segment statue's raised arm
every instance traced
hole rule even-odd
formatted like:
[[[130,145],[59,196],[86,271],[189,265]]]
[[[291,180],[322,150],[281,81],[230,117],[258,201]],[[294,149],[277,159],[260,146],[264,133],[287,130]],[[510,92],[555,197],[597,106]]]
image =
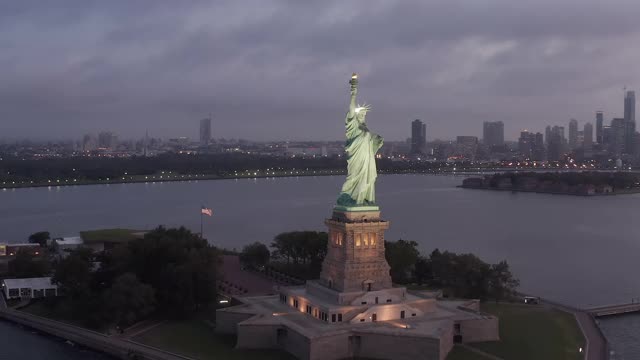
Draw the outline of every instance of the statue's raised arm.
[[[356,99],[358,88],[358,81],[357,74],[353,73],[350,81],[349,82],[351,87],[350,88],[350,98],[349,113],[348,118],[351,119],[355,116],[355,110],[357,106],[356,103]]]

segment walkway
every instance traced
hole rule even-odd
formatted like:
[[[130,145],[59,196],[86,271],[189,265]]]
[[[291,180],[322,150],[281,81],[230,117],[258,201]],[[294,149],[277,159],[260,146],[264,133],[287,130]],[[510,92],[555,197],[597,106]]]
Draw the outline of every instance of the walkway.
[[[592,317],[586,312],[582,310],[573,308],[560,304],[541,299],[541,303],[548,306],[573,314],[577,321],[585,337],[586,344],[585,355],[585,360],[608,360],[608,349],[606,340]]]
[[[220,292],[229,295],[256,296],[270,294],[276,294],[274,288],[278,285],[273,281],[255,273],[243,270],[238,256],[234,255],[224,255],[222,259],[222,267],[221,265],[222,279],[218,285]]]
[[[467,350],[473,352],[491,360],[503,360],[503,359],[494,355],[485,352],[481,350],[471,346],[464,344],[458,344],[455,346],[459,346],[466,349]]]
[[[634,303],[620,304],[603,306],[585,309],[588,313],[595,317],[609,316],[629,313],[640,312],[640,303]]]

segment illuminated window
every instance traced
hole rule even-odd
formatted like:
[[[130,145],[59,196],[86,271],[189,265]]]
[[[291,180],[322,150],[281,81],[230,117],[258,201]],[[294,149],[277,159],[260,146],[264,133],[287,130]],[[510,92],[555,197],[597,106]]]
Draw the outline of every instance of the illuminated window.
[[[369,246],[369,238],[368,233],[364,233],[362,234],[363,242],[364,246]]]
[[[361,245],[361,235],[363,234],[355,234],[355,245],[356,247],[360,247]]]
[[[336,245],[341,246],[343,241],[343,234],[341,233],[332,233],[332,242]]]
[[[370,233],[369,236],[369,241],[371,246],[375,246],[376,245],[377,235],[376,233]]]

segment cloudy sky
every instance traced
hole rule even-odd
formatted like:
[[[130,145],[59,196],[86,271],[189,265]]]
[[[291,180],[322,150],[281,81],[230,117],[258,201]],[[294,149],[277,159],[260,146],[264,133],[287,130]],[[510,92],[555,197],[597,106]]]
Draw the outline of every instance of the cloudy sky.
[[[360,98],[374,107],[367,119],[373,131],[392,141],[407,138],[411,119],[426,120],[429,139],[481,134],[482,121],[504,120],[506,137],[514,139],[522,128],[541,132],[547,124],[567,124],[571,117],[582,123],[593,120],[595,110],[604,110],[606,119],[622,115],[623,87],[640,88],[640,2],[633,0],[452,0],[430,1],[390,0],[336,1],[264,0],[167,1],[159,0],[62,0],[58,1],[0,0],[0,138],[76,137],[89,132],[112,130],[124,138],[142,136],[147,128],[153,137],[197,136],[198,119],[213,113],[215,137],[257,139],[341,139],[348,96],[348,79],[353,70],[361,74]]]

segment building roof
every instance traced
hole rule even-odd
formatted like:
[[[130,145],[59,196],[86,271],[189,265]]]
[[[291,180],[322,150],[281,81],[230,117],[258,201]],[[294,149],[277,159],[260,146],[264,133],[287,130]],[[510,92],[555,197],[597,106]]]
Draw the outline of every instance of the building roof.
[[[34,288],[38,289],[49,288],[57,288],[57,286],[51,283],[51,277],[40,277],[38,278],[32,278],[10,279],[3,279],[3,285],[7,288]]]
[[[73,236],[75,237],[71,237],[59,238],[55,240],[58,245],[82,245],[83,241],[81,237],[79,236]]]
[[[9,247],[39,247],[40,245],[36,243],[0,243],[0,245],[6,246]]]

